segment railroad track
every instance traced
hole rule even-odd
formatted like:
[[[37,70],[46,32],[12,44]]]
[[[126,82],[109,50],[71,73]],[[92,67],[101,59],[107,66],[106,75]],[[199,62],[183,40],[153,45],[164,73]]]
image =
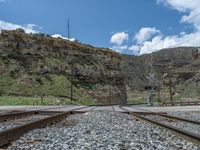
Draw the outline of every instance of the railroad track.
[[[122,106],[120,106],[120,109],[142,120],[149,122],[153,124],[164,128],[172,132],[181,137],[194,143],[200,145],[200,127],[200,122],[198,121],[193,120],[175,116],[165,114],[156,112],[146,111],[148,110],[138,108],[138,109],[139,110],[143,110],[143,112],[132,112]],[[196,126],[196,132],[184,129],[187,127],[185,127],[186,125],[182,123],[184,123],[189,124],[193,126]],[[137,108],[133,108],[136,109],[137,109]],[[199,132],[199,133],[195,133],[198,132]],[[177,127],[178,126],[180,127]]]
[[[0,121],[0,148],[4,145],[8,144],[12,141],[18,138],[26,132],[27,132],[33,129],[43,127],[47,125],[52,123],[57,122],[70,115],[76,113],[83,113],[88,111],[95,110],[96,106],[89,107],[87,106],[71,109],[67,112],[51,111],[51,109],[61,108],[62,107],[58,107],[46,109],[41,109],[32,111],[24,112],[13,113],[1,115],[0,114],[0,119],[1,121],[1,117],[5,119],[2,119],[6,125],[6,126],[1,132],[1,124],[2,122]],[[144,109],[137,108],[133,108],[141,111],[139,112],[133,112],[126,108],[130,108],[127,105],[124,109],[125,106],[119,106],[120,109],[125,113],[136,116],[136,117],[149,122],[157,125],[171,131],[176,134],[182,137],[199,145],[200,145],[200,135],[184,129],[184,130],[173,125],[167,123],[172,123],[185,122],[189,124],[193,124],[200,127],[200,122],[179,117],[177,117],[169,115],[163,113],[159,113],[148,111]],[[111,110],[116,111],[113,105]],[[13,124],[10,127],[9,124]],[[6,116],[7,115],[7,119],[5,120]],[[24,117],[26,118],[21,118]]]
[[[86,108],[89,106],[82,106],[84,107],[72,109],[68,111],[64,112],[58,112],[46,111],[42,110],[25,112],[8,114],[1,115],[4,119],[6,115],[8,117],[6,121],[5,119],[4,122],[0,122],[0,147],[7,145],[14,140],[15,140],[21,136],[26,132],[30,131],[30,130],[46,126],[48,124],[54,123],[60,121],[64,118],[72,114],[77,113],[83,113],[86,111],[81,111],[81,110]],[[15,120],[10,120],[10,119],[14,119]],[[91,107],[89,110],[92,109]]]
[[[63,107],[57,107],[47,108],[39,109],[28,111],[13,112],[5,113],[0,114],[0,122],[5,122],[3,121],[11,120],[23,117],[32,115],[40,112],[44,112],[48,113],[53,112],[51,113],[56,113],[56,111],[52,111],[50,110],[57,109],[66,108],[66,106],[61,106]],[[73,108],[68,111],[74,111],[84,109],[84,108],[88,108],[88,106],[83,106],[80,108]],[[57,111],[57,113],[61,112],[62,111]]]

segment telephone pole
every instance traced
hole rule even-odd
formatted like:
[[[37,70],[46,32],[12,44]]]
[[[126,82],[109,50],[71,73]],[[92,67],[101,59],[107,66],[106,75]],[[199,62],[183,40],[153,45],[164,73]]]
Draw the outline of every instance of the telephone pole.
[[[71,101],[72,104],[73,98],[73,91],[74,77],[74,66],[73,62],[70,62],[71,72],[71,76],[70,81],[71,79],[70,83],[71,81],[70,91],[71,89],[70,95],[71,93],[70,97]]]
[[[168,70],[168,75],[169,87],[170,101],[173,102],[172,88],[172,63],[170,62]]]
[[[109,86],[109,106],[111,103],[111,89],[112,79],[111,75],[112,77],[111,72],[112,67],[113,69],[112,62],[113,57],[111,56],[110,66],[111,66],[110,70],[109,71],[109,81],[110,79]]]
[[[111,82],[110,81],[109,88],[109,106],[111,103],[111,84],[110,86]],[[109,72],[109,77],[111,75]]]

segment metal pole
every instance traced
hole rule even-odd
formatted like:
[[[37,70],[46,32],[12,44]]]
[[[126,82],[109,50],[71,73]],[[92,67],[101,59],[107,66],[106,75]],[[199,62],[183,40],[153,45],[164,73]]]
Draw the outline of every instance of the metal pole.
[[[171,62],[169,65],[168,80],[169,78],[169,91],[170,97],[170,101],[173,102],[172,88],[172,78],[171,80],[172,73],[171,72],[172,66]]]
[[[171,73],[169,75],[169,91],[170,97],[170,101],[173,102],[172,90],[172,86]]]
[[[110,86],[111,82],[109,85],[109,106],[111,103],[111,84]]]
[[[171,77],[170,80],[169,88],[170,92],[170,99],[172,103],[173,101],[172,90],[171,81]]]
[[[74,68],[72,63],[71,65],[71,96],[70,97],[72,103],[73,100],[73,70]]]
[[[110,80],[109,85],[109,105],[111,105],[111,88],[112,80],[111,73],[112,65],[112,61],[113,57],[111,55],[111,61],[110,62],[111,64],[110,65],[111,67],[109,71],[109,76]]]
[[[111,70],[109,70],[109,81],[110,79],[109,84],[109,106],[111,103]],[[110,65],[111,65],[111,64],[110,63]],[[111,68],[110,67],[110,69],[111,69]]]

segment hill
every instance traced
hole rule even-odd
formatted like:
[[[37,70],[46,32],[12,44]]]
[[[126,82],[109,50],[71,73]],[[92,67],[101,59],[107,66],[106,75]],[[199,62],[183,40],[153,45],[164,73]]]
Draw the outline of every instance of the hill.
[[[44,34],[25,34],[23,30],[20,29],[12,31],[2,31],[0,35],[0,95],[4,96],[7,95],[31,97],[40,96],[41,98],[50,96],[69,99],[71,95],[71,83],[73,83],[73,100],[79,103],[86,104],[115,104],[113,103],[123,104],[127,103],[127,92],[129,101],[135,102],[140,99],[145,100],[147,95],[150,84],[148,77],[150,72],[154,72],[155,76],[157,91],[164,95],[163,100],[169,99],[169,90],[166,82],[169,71],[172,75],[172,83],[173,93],[177,98],[188,97],[196,97],[200,96],[200,90],[199,86],[200,78],[199,72],[200,66],[199,52],[197,47],[182,47],[166,49],[156,52],[139,56],[126,55],[122,55],[105,48],[97,48],[92,46],[66,40],[59,38],[53,38]]]
[[[45,96],[66,97],[70,97],[71,91],[71,80],[73,84],[74,100],[78,100],[88,101],[92,103],[108,103],[108,99],[112,103],[126,104],[126,90],[123,77],[121,72],[120,65],[122,59],[121,55],[108,49],[100,48],[96,48],[91,46],[65,40],[58,38],[53,38],[47,35],[41,34],[25,34],[23,30],[19,29],[12,31],[2,31],[0,35],[0,94],[3,95]]]
[[[126,83],[128,91],[128,93],[141,92],[149,92],[145,88],[151,85],[150,84],[148,78],[150,72],[152,71],[155,75],[156,81],[159,85],[161,89],[161,93],[168,93],[168,85],[165,85],[163,77],[170,72],[172,75],[172,80],[173,91],[174,95],[179,95],[179,99],[181,97],[200,96],[199,92],[200,88],[197,86],[200,80],[198,72],[200,68],[200,63],[199,59],[194,60],[194,53],[199,49],[196,47],[179,47],[177,48],[163,49],[163,50],[149,54],[138,56],[123,55],[123,59],[121,64],[121,68],[124,73],[126,79]],[[152,68],[151,66],[152,63]]]

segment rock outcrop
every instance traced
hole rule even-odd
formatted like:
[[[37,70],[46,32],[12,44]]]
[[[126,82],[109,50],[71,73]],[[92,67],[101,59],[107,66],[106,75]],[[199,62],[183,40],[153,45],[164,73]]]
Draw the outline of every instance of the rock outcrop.
[[[110,99],[110,103],[124,104],[127,102],[126,97],[126,91],[123,74],[120,69],[121,58],[120,54],[114,52],[108,49],[100,48],[96,48],[91,46],[65,40],[58,38],[53,38],[47,35],[41,34],[26,34],[20,29],[12,31],[2,31],[0,35],[0,84],[1,94],[6,94],[19,93],[31,95],[38,95],[43,94],[57,96],[61,95],[70,96],[70,82],[73,81],[75,93],[75,98],[80,98],[85,95],[97,103],[104,103],[108,104]]]

